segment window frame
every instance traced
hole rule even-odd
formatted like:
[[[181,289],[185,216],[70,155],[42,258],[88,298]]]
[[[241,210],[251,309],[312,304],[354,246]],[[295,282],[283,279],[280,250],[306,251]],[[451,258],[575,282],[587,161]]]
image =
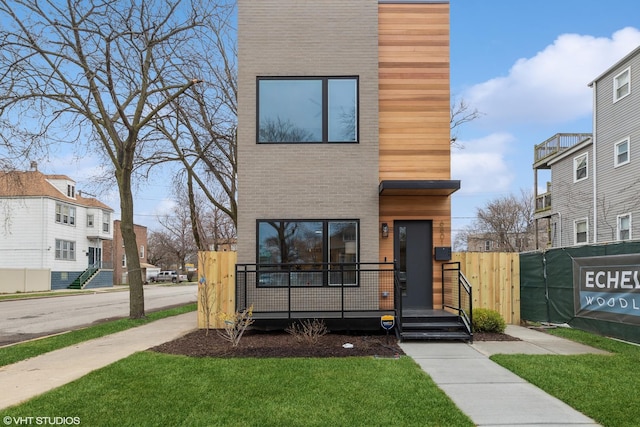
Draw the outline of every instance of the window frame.
[[[360,84],[359,76],[352,75],[334,76],[256,76],[256,144],[358,144],[360,140],[359,132],[360,128],[359,124],[360,110],[359,100],[360,96]],[[322,137],[320,141],[260,141],[260,83],[264,81],[305,81],[319,81],[322,83],[321,104],[321,127]],[[329,90],[330,82],[336,80],[354,80],[355,84],[355,133],[353,141],[341,140],[332,141],[329,137],[329,133],[330,123],[329,118],[330,114],[329,107]]]
[[[580,182],[588,179],[589,173],[589,159],[588,152],[575,156],[573,159],[573,175],[574,183]],[[578,169],[579,159],[585,157],[585,167],[584,165],[585,172],[585,176],[578,178]]]
[[[614,168],[625,165],[630,163],[630,137],[627,137],[619,141],[614,144]],[[627,146],[626,153],[626,160],[622,162],[619,162],[619,154],[618,148],[625,142]]]
[[[621,100],[630,95],[631,91],[631,79],[630,66],[623,70],[613,77],[613,102],[615,103]],[[627,78],[626,84],[627,86],[627,90],[625,94],[618,96],[618,90],[625,84],[620,84],[621,77],[626,74]]]
[[[73,226],[75,227],[76,223],[76,207],[60,202],[56,202],[55,207],[55,223],[64,225]]]
[[[102,231],[106,233],[109,233],[110,231],[110,221],[111,223],[110,217],[110,213],[108,212],[103,212],[102,219]]]
[[[68,261],[76,261],[76,242],[62,239],[55,239],[55,249],[54,254],[55,260]]]
[[[335,286],[360,287],[360,281],[357,273],[360,260],[360,219],[256,219],[256,267],[257,271],[256,286],[262,288],[270,288],[293,287],[297,288],[308,287],[331,287]],[[261,245],[260,226],[264,223],[322,223],[321,251],[322,259],[318,262],[306,262],[272,263],[260,262]],[[355,254],[354,261],[339,262],[330,260],[331,254],[331,238],[330,234],[331,224],[339,224],[341,223],[353,223],[355,227],[355,236],[349,235],[349,241],[344,239],[346,252],[346,241],[351,242],[355,240]],[[320,284],[310,282],[298,284],[290,284],[290,278],[296,273],[292,267],[297,264],[304,266],[318,266],[310,271],[308,275],[315,279],[321,277]],[[352,270],[342,268],[337,271],[331,269],[331,265],[341,265],[353,265],[356,272],[353,283],[332,283],[332,273],[339,273],[344,279],[344,273]],[[274,274],[279,275],[287,274],[287,280],[277,279],[275,285],[271,279]],[[278,265],[288,265],[288,269],[278,269]],[[304,270],[299,273],[304,274]]]
[[[623,241],[632,239],[632,213],[624,213],[626,214],[617,215],[616,220],[616,237],[617,241]],[[622,229],[621,225],[621,221],[624,217],[628,218],[628,229]],[[629,235],[625,238],[621,238],[621,232],[626,231]]]
[[[574,227],[573,231],[574,237],[574,245],[577,245],[588,244],[589,240],[589,225],[588,218],[580,218],[575,220],[574,221]],[[584,223],[585,225],[585,240],[584,242],[580,241],[578,241],[578,224],[580,223]]]

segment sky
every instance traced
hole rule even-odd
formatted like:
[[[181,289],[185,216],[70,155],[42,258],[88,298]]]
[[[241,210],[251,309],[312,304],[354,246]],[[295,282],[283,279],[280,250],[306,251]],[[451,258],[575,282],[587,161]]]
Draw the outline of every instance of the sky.
[[[457,148],[452,150],[452,179],[461,179],[461,189],[452,196],[452,228],[454,233],[473,221],[477,209],[496,198],[533,189],[533,147],[559,132],[591,132],[592,92],[587,84],[640,44],[640,2],[636,0],[612,0],[608,2],[589,0],[451,0],[451,94],[482,114],[479,118],[461,127],[458,132]],[[174,207],[170,177],[158,172],[149,182],[135,189],[135,222],[157,230],[156,216],[171,212]],[[87,155],[78,160],[71,157],[53,159],[39,168],[46,173],[64,173],[78,181],[77,187],[82,190],[85,183],[89,189],[94,171],[102,169],[101,159]],[[98,198],[119,212],[118,194],[115,186],[111,189],[99,188]]]
[[[458,133],[457,144],[462,147],[452,150],[452,179],[461,179],[461,189],[452,195],[452,228],[454,234],[474,220],[477,210],[490,201],[511,194],[519,196],[521,190],[534,191],[533,159],[534,146],[559,133],[592,132],[592,89],[587,85],[640,44],[640,3],[636,0],[613,0],[606,2],[591,0],[451,0],[451,96],[460,99],[481,113],[479,118],[462,126]],[[539,179],[538,186],[546,187],[546,179]]]

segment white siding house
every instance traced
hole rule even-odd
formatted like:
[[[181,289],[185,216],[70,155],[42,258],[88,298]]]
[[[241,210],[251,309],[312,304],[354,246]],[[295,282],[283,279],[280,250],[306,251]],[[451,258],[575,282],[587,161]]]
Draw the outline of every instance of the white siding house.
[[[50,269],[51,273],[51,289],[65,288],[90,267],[94,267],[98,270],[86,287],[111,286],[112,266],[103,263],[102,250],[103,241],[113,239],[112,221],[113,211],[110,207],[95,199],[83,197],[75,188],[75,182],[69,177],[62,175],[46,175],[36,170],[21,172],[7,172],[0,175],[0,268]]]

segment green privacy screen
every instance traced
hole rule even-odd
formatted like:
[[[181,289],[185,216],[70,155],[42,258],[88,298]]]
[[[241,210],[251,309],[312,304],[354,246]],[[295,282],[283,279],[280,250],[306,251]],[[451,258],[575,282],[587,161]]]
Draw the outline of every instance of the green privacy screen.
[[[521,293],[521,316],[523,320],[554,323],[566,323],[575,328],[640,343],[640,242],[624,242],[620,243],[551,249],[544,251],[522,253],[520,257]]]

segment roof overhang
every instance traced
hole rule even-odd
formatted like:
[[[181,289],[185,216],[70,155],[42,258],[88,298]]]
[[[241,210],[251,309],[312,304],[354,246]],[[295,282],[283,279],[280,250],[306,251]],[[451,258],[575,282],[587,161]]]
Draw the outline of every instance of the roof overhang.
[[[379,196],[448,196],[460,189],[460,180],[382,180],[379,185]]]

